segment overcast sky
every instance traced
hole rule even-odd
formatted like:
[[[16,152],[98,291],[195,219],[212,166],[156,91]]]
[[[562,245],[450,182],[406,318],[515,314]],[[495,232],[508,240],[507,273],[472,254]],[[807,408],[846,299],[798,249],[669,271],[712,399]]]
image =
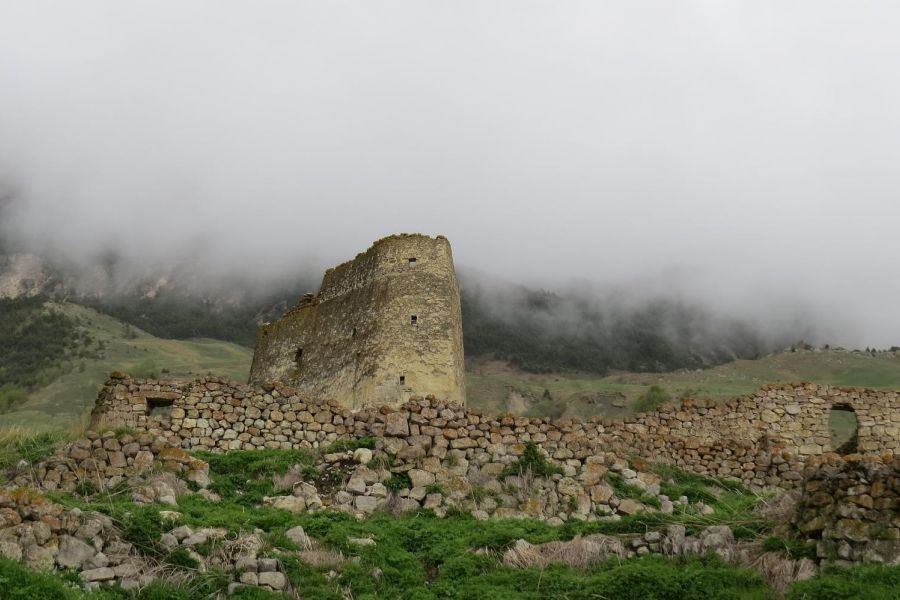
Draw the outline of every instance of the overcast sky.
[[[793,304],[841,324],[842,342],[884,346],[900,343],[900,7],[891,1],[546,1],[179,1],[123,2],[0,0],[0,177],[20,198],[3,225],[32,243],[85,259],[110,246],[143,259],[164,261],[199,253],[218,264],[253,271],[310,259],[324,265],[345,260],[386,234],[408,230],[449,236],[458,264],[510,280],[554,285],[573,279],[604,283],[637,280],[694,291],[724,306],[765,312],[769,306]]]

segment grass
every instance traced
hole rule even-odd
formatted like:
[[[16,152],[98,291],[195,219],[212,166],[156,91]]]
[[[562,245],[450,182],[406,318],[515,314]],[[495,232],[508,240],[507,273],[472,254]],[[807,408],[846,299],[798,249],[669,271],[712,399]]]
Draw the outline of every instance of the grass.
[[[410,476],[405,472],[400,473],[393,473],[384,483],[384,484],[388,491],[396,493],[403,489],[409,489],[413,488]]]
[[[507,466],[501,473],[500,479],[512,476],[517,476],[529,473],[536,477],[548,477],[554,474],[558,474],[562,472],[560,468],[546,459],[540,451],[537,445],[532,442],[528,442],[525,446],[522,455],[515,461]]]
[[[871,354],[836,350],[800,350],[775,353],[753,360],[738,360],[709,369],[658,373],[614,373],[605,377],[580,373],[533,374],[524,372],[497,361],[473,361],[466,374],[467,403],[475,409],[494,414],[509,412],[547,416],[540,413],[545,389],[557,403],[564,404],[563,416],[579,416],[600,415],[619,416],[633,412],[638,398],[654,385],[664,388],[674,397],[688,396],[716,399],[726,399],[751,393],[767,383],[808,381],[832,385],[900,389],[900,353]]]
[[[353,451],[359,448],[375,449],[376,443],[375,437],[362,437],[360,438],[349,438],[336,440],[322,450],[322,454],[336,453],[340,452]]]
[[[643,489],[636,485],[627,483],[623,477],[616,473],[607,473],[605,477],[620,498],[629,498],[634,499],[644,504],[658,508],[660,503],[657,497],[646,494]]]
[[[263,497],[275,494],[273,475],[283,475],[293,466],[312,467],[315,461],[315,455],[309,450],[299,449],[285,450],[263,449],[261,450],[243,450],[224,453],[196,452],[195,456],[207,462],[210,469],[209,473],[211,481],[210,490],[219,494],[224,498],[233,500],[242,506],[253,506],[261,502]]]
[[[779,552],[791,559],[799,559],[801,558],[816,559],[816,545],[801,540],[780,538],[779,536],[770,536],[763,541],[762,548],[768,552]]]
[[[68,440],[68,435],[62,432],[50,432],[32,433],[13,428],[0,431],[0,470],[7,469],[16,465],[22,461],[32,464],[38,463],[51,455],[54,449],[59,445]]]
[[[709,556],[678,559],[651,557],[599,564],[586,569],[557,565],[545,568],[518,569],[505,566],[498,557],[519,538],[536,544],[592,534],[645,533],[671,523],[681,523],[691,535],[710,525],[728,524],[739,538],[762,539],[764,548],[796,557],[809,550],[795,543],[770,536],[771,526],[754,509],[760,499],[734,483],[688,474],[671,467],[657,466],[665,484],[708,491],[714,512],[706,516],[678,510],[674,514],[642,513],[611,521],[569,522],[557,527],[532,519],[479,521],[467,513],[452,511],[443,519],[426,509],[397,516],[379,512],[361,521],[344,512],[330,511],[297,514],[253,503],[272,487],[272,477],[298,464],[308,464],[311,454],[292,450],[266,450],[209,455],[211,478],[223,497],[218,503],[192,493],[178,498],[179,519],[163,524],[158,511],[172,508],[161,505],[134,506],[125,494],[96,495],[90,502],[64,494],[53,495],[59,502],[86,510],[98,510],[110,516],[122,533],[140,552],[192,572],[195,564],[186,552],[163,553],[158,543],[161,533],[181,524],[197,527],[222,527],[233,533],[262,530],[264,556],[279,556],[293,585],[307,600],[352,598],[525,598],[718,599],[751,600],[770,598],[772,594],[759,575]],[[214,572],[177,587],[155,584],[134,595],[110,591],[106,597],[133,600],[199,600],[217,592],[226,581]],[[0,563],[0,584],[19,591],[37,576],[39,596],[1,596],[21,600],[41,597],[77,600],[101,597],[69,589],[59,575],[21,575],[21,567]],[[284,532],[299,524],[321,546],[349,558],[342,566],[310,566]],[[798,595],[836,589],[846,596],[791,595],[791,599],[862,597],[866,583],[862,575],[828,575],[823,582],[805,584]],[[875,572],[876,590],[890,586],[898,569]],[[364,548],[350,543],[349,538],[372,538],[376,545]],[[262,600],[278,597],[249,591],[238,597]],[[533,466],[533,450],[520,458]],[[634,491],[616,483],[618,492]],[[371,576],[377,568],[381,577]]]
[[[846,569],[829,571],[806,581],[793,583],[786,596],[786,600],[900,600],[900,566],[863,565]]]
[[[657,410],[663,404],[671,400],[669,393],[663,387],[656,385],[651,385],[648,390],[641,395],[634,404],[633,408],[637,412],[645,412]]]
[[[102,358],[78,359],[84,365],[60,376],[44,387],[29,394],[27,400],[16,405],[13,410],[0,416],[0,426],[7,428],[17,427],[32,431],[69,430],[74,423],[83,427],[100,387],[114,370],[144,375],[160,375],[170,378],[195,378],[210,373],[236,381],[246,381],[252,356],[252,350],[234,344],[208,339],[186,340],[173,340],[157,338],[135,328],[128,328],[120,321],[91,309],[74,304],[62,303],[53,305],[64,314],[78,318],[94,341],[103,343]]]

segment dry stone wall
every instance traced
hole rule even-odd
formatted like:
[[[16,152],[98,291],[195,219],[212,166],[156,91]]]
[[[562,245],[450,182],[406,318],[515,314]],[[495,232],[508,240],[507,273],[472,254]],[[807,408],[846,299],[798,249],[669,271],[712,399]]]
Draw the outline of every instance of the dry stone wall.
[[[810,458],[831,451],[827,416],[833,406],[851,407],[859,418],[858,445],[861,452],[899,453],[900,401],[896,392],[804,384],[768,386],[751,395],[720,403],[686,400],[623,420],[596,418],[584,420],[489,416],[432,398],[414,398],[400,407],[352,411],[335,401],[323,402],[303,396],[286,385],[255,386],[231,384],[211,377],[186,383],[135,380],[116,374],[101,391],[93,413],[92,426],[128,427],[154,434],[175,447],[224,451],[231,449],[319,447],[341,438],[377,437],[390,453],[409,460],[446,459],[450,451],[460,451],[466,458],[514,456],[527,442],[535,442],[557,463],[615,451],[624,456],[637,456],[656,462],[665,462],[699,474],[739,479],[753,488],[796,486],[802,479],[803,464]]]
[[[900,564],[900,457],[869,455],[865,456],[857,455],[841,456],[830,454],[810,461],[805,474],[800,503],[794,519],[794,526],[802,536],[816,540],[818,558],[838,565],[861,561]]]

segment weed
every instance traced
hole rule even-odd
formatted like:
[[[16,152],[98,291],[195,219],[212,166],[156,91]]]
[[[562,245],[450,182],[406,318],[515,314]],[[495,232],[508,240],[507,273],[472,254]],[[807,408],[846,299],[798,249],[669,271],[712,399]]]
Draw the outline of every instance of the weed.
[[[217,454],[206,452],[196,452],[195,456],[207,462],[210,468],[211,490],[217,493],[223,498],[231,498],[242,504],[249,506],[259,504],[264,496],[274,494],[273,475],[282,475],[295,465],[311,467],[314,461],[314,456],[310,451],[299,449],[285,450],[266,449],[233,451],[223,454]]]
[[[659,508],[660,503],[657,497],[645,493],[643,489],[634,484],[627,483],[623,477],[619,474],[610,472],[605,476],[620,498],[629,498],[637,500],[641,503]]]
[[[390,478],[384,482],[385,487],[391,492],[396,493],[403,489],[408,489],[412,488],[412,483],[408,473],[404,472],[400,473],[393,473]]]
[[[15,429],[0,433],[0,469],[12,467],[22,461],[32,465],[41,462],[51,455],[57,446],[65,440],[65,436],[58,433],[47,432],[35,434],[30,434]]]
[[[549,461],[542,455],[538,446],[532,442],[528,442],[525,447],[521,456],[515,461],[507,466],[501,473],[500,478],[504,478],[529,473],[536,477],[548,477],[554,474],[561,474],[563,470]]]
[[[333,442],[322,450],[323,454],[351,451],[361,448],[365,448],[374,450],[376,443],[375,437],[364,437],[360,438],[356,438],[340,439]]]
[[[665,389],[657,385],[652,385],[649,389],[640,396],[634,405],[634,410],[638,412],[646,412],[655,410],[672,398]]]
[[[801,540],[791,539],[786,539],[776,536],[770,536],[765,539],[762,544],[763,550],[767,552],[777,552],[783,554],[789,558],[794,560],[802,558],[816,559],[816,545]]]
[[[186,548],[180,547],[174,550],[167,555],[164,562],[171,565],[187,569],[195,569],[199,568],[200,564],[189,552]]]
[[[427,494],[444,494],[444,488],[440,484],[435,482],[425,486],[425,490]]]

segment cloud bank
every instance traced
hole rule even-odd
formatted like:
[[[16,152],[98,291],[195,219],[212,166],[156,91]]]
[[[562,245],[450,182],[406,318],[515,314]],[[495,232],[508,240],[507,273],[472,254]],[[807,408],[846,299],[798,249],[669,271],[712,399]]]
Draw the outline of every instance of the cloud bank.
[[[900,79],[891,76],[900,57],[899,8],[887,3],[652,1],[606,2],[286,2],[4,2],[0,1],[0,177],[12,201],[3,213],[2,234],[19,245],[79,263],[113,252],[143,265],[198,259],[208,273],[292,274],[301,265],[325,265],[347,259],[383,235],[408,230],[449,236],[460,268],[535,286],[617,286],[699,298],[718,309],[775,324],[813,318],[828,341],[860,346],[900,344],[897,224],[900,220]]]

